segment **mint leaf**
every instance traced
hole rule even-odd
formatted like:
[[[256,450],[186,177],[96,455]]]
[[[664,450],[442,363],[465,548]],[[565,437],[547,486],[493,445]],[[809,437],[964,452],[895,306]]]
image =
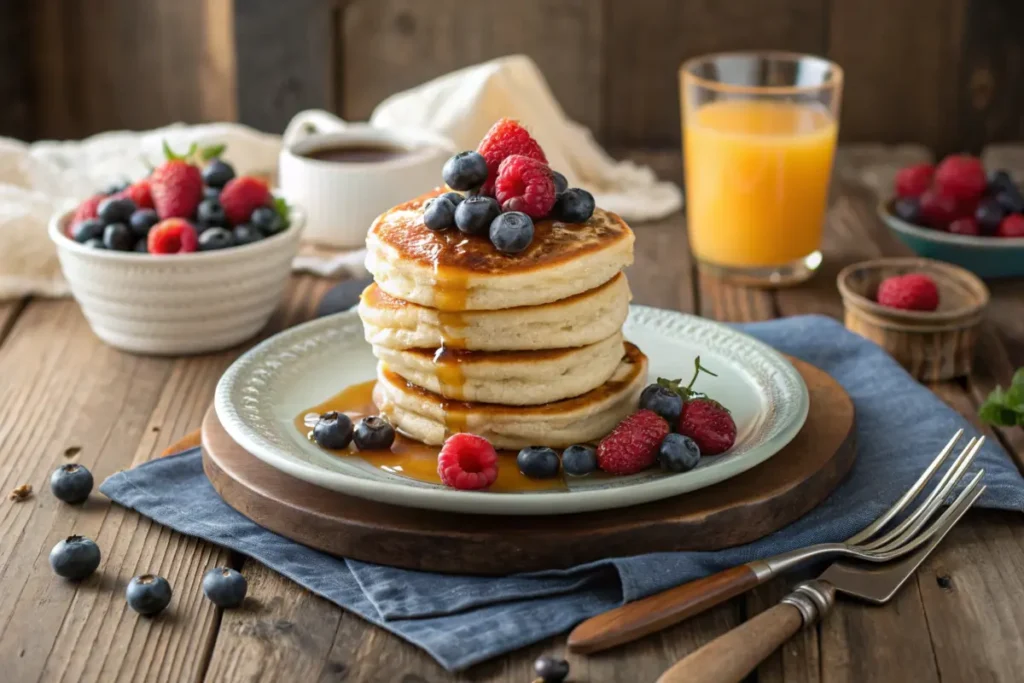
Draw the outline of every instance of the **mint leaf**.
[[[998,426],[1007,427],[1020,425],[1024,427],[1024,385],[1015,383],[1007,391],[998,386],[993,390],[979,408],[978,416],[983,422]]]
[[[1024,366],[1016,371],[1013,377],[1012,382],[1012,386],[1024,386]]]
[[[1015,383],[1004,393],[1003,406],[1008,409],[1018,413],[1024,414],[1024,384],[1017,384]]]

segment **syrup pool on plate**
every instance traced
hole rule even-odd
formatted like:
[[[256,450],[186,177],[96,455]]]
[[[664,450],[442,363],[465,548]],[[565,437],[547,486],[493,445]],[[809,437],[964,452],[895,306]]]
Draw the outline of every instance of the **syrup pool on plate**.
[[[427,445],[398,434],[390,450],[384,451],[360,451],[352,444],[345,450],[323,450],[341,457],[358,457],[383,471],[442,486],[437,470],[437,457],[441,447]],[[312,429],[319,415],[331,411],[345,413],[355,424],[360,418],[380,413],[373,402],[372,395],[375,381],[370,381],[351,386],[324,402],[300,413],[294,420],[295,427],[312,442]],[[516,453],[511,451],[498,451],[499,463],[497,480],[486,491],[500,493],[531,492],[550,490],[565,490],[565,483],[561,477],[545,480],[530,479],[520,473],[516,463]]]

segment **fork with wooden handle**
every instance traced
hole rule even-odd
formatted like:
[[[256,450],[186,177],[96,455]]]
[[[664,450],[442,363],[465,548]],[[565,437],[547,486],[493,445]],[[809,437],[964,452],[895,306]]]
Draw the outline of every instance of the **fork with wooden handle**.
[[[892,542],[908,531],[917,532],[941,505],[971,463],[984,442],[984,437],[970,440],[926,498],[917,505],[916,509],[891,530],[883,532],[883,528],[903,511],[926,487],[956,446],[963,434],[962,428],[951,439],[915,482],[892,506],[865,528],[844,542],[821,544],[788,552],[728,569],[708,577],[687,583],[612,610],[582,622],[568,636],[568,646],[571,651],[585,653],[601,651],[648,635],[696,615],[745,592],[782,573],[815,561],[841,557],[850,557],[871,562],[885,562],[913,551],[914,547],[893,547]]]

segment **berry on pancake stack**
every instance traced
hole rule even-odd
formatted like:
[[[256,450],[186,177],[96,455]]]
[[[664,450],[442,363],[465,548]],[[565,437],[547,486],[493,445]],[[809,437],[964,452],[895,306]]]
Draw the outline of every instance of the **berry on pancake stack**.
[[[430,445],[442,445],[451,434],[467,432],[482,437],[499,449],[532,449],[539,467],[549,450],[601,440],[635,409],[648,372],[646,356],[621,336],[631,294],[622,269],[632,263],[634,235],[621,217],[595,207],[593,197],[583,189],[569,188],[564,176],[549,167],[542,147],[515,121],[503,118],[492,127],[475,151],[458,153],[443,166],[444,187],[390,209],[375,220],[367,236],[367,266],[376,280],[364,291],[359,308],[366,336],[379,362],[374,400],[384,416],[403,434]]]

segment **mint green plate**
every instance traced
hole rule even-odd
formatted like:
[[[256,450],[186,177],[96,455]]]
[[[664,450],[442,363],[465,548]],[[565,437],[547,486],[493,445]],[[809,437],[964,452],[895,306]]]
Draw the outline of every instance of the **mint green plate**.
[[[1024,238],[977,237],[953,234],[916,226],[897,217],[891,212],[892,199],[879,203],[877,211],[880,217],[901,241],[921,256],[956,264],[983,278],[1024,277]]]

